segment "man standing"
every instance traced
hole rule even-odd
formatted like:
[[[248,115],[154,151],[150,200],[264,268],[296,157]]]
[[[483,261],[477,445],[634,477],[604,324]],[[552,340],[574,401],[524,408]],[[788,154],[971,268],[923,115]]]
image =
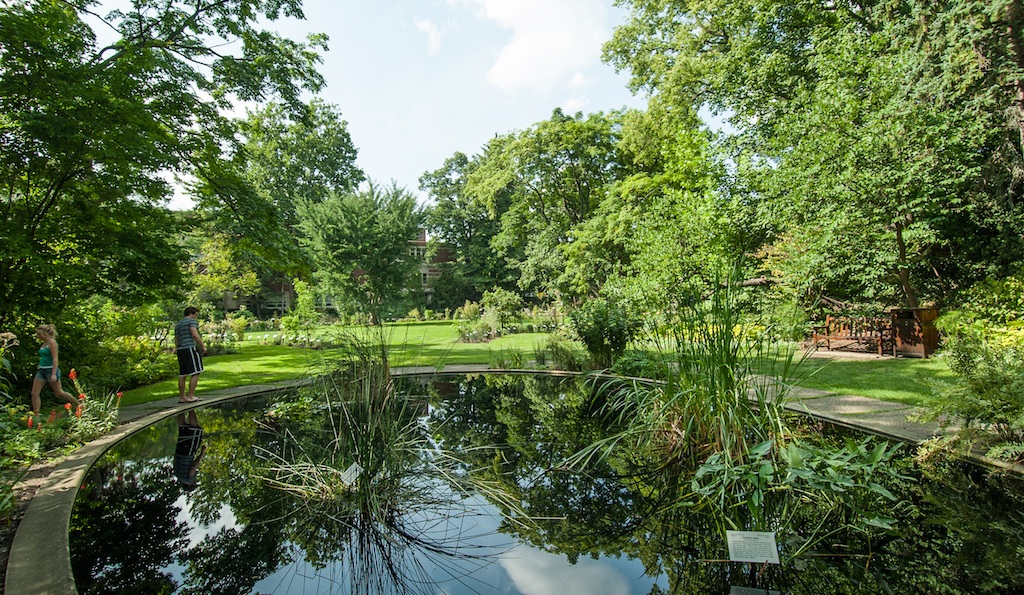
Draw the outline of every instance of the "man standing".
[[[194,307],[189,307],[184,310],[184,318],[175,324],[175,345],[179,368],[178,386],[179,390],[179,403],[191,403],[201,400],[195,396],[199,375],[203,371],[202,354],[207,353],[197,326],[198,309]],[[186,397],[186,378],[188,378],[188,393]]]

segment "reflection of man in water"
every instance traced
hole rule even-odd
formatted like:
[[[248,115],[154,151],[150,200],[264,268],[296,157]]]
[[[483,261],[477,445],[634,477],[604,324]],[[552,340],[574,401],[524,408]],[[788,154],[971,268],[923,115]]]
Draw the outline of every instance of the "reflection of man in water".
[[[197,487],[196,477],[198,466],[205,453],[205,447],[202,443],[203,431],[198,422],[195,410],[190,410],[186,415],[185,411],[178,414],[178,436],[173,463],[175,476],[187,492],[193,490]]]

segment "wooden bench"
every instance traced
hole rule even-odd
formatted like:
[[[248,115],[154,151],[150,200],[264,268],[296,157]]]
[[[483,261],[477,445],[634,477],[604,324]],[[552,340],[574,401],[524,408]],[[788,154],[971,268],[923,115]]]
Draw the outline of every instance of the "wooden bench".
[[[894,343],[892,339],[892,327],[890,319],[860,317],[838,316],[828,315],[824,324],[813,326],[812,345],[817,348],[823,342],[826,349],[830,350],[848,347],[852,345],[869,345],[876,349],[879,355],[883,355],[885,351],[885,345],[888,340],[890,352]],[[833,342],[842,343],[833,347]]]

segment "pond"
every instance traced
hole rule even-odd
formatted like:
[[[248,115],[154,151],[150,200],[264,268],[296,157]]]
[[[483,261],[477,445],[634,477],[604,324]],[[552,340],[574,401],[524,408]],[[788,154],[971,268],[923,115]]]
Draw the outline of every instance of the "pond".
[[[593,387],[580,377],[479,375],[397,379],[398,406],[390,412],[309,401],[289,394],[244,398],[174,416],[135,433],[107,452],[90,471],[72,513],[70,543],[75,580],[81,593],[469,593],[554,594],[741,593],[750,588],[788,593],[945,593],[1016,592],[1024,591],[1024,490],[1016,478],[990,477],[976,469],[949,464],[922,473],[905,447],[897,464],[904,479],[884,487],[893,494],[892,522],[883,527],[836,523],[820,503],[801,494],[789,494],[799,511],[775,529],[781,565],[732,562],[722,526],[699,508],[666,499],[665,478],[634,476],[612,458],[569,467],[567,459],[612,431],[592,410]]]

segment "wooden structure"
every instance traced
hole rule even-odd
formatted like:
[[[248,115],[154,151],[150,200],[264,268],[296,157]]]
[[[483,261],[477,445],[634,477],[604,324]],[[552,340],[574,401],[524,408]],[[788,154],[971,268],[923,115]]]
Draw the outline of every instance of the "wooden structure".
[[[813,326],[812,342],[815,347],[823,344],[826,349],[830,350],[842,348],[863,350],[869,348],[881,355],[892,349],[892,326],[890,320],[882,318],[875,318],[840,316],[827,315],[824,324]]]
[[[826,315],[825,323],[813,327],[812,341],[814,347],[824,346],[828,350],[874,351],[879,355],[914,357],[928,357],[937,350],[939,338],[935,323],[939,313],[936,308],[891,309],[889,318],[876,318]]]

